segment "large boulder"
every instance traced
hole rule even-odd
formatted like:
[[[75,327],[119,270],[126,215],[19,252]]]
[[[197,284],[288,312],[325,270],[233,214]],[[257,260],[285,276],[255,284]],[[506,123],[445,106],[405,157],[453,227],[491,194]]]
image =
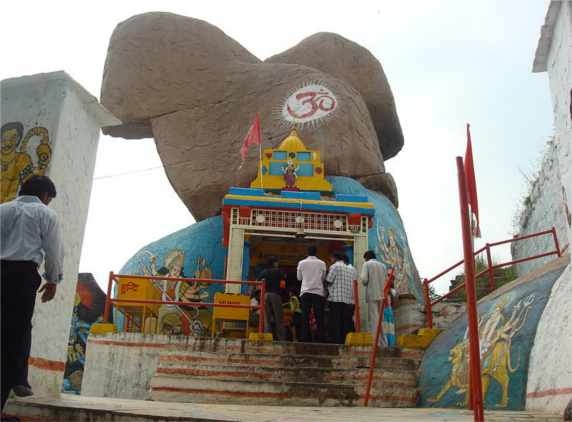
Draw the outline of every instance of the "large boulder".
[[[265,63],[288,63],[305,65],[324,72],[347,82],[360,93],[367,106],[376,131],[384,159],[386,160],[396,155],[403,146],[404,140],[391,89],[380,62],[365,48],[337,34],[331,33],[317,33],[305,39],[294,47],[267,59]]]
[[[350,70],[332,68],[332,73],[302,64],[277,63],[275,58],[263,63],[219,29],[203,21],[167,13],[149,13],[135,16],[119,24],[111,37],[103,78],[101,102],[124,123],[119,126],[104,128],[105,133],[126,138],[153,137],[170,183],[198,221],[217,213],[223,196],[231,185],[247,186],[257,173],[258,151],[251,150],[244,165],[240,166],[240,146],[255,113],[259,112],[263,133],[263,147],[276,147],[291,129],[295,125],[308,147],[322,150],[327,174],[374,180],[378,176],[385,181],[384,159],[380,145],[395,153],[395,145],[403,143],[400,130],[397,141],[379,137],[390,125],[382,122],[385,117],[375,100],[374,89],[366,87],[364,74],[362,81],[348,77]],[[376,84],[384,76],[380,65],[367,51],[352,43],[347,53],[367,57],[366,63]],[[380,85],[379,95],[392,97],[387,82]],[[394,120],[393,128],[399,125],[394,108],[387,119]],[[387,195],[396,201],[397,193],[393,183],[394,195]],[[370,63],[372,59],[378,66],[377,72]]]

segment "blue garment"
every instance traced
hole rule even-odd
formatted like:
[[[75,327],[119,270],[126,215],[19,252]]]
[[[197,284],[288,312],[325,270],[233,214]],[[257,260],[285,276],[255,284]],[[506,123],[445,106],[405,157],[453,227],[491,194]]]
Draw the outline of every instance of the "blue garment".
[[[395,347],[396,343],[394,314],[391,307],[385,307],[383,317],[383,331],[386,341],[388,347]]]

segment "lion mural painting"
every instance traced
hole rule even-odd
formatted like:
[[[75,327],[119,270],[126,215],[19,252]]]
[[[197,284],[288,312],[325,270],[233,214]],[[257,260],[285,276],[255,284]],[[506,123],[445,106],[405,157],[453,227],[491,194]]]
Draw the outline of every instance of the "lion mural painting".
[[[513,306],[511,315],[508,319],[503,312],[507,304],[507,299],[503,298],[498,301],[490,313],[482,317],[479,321],[480,355],[481,355],[483,396],[484,400],[494,380],[499,384],[501,389],[501,398],[496,404],[499,408],[508,406],[510,375],[518,370],[518,364],[514,366],[511,357],[511,340],[521,329],[524,325],[535,296],[532,294],[520,300]],[[461,405],[466,406],[468,398],[468,372],[469,364],[467,330],[465,335],[462,341],[455,345],[450,351],[449,360],[451,364],[451,372],[447,382],[435,397],[427,400],[431,403],[439,402],[449,390],[453,389],[458,394],[464,395]]]

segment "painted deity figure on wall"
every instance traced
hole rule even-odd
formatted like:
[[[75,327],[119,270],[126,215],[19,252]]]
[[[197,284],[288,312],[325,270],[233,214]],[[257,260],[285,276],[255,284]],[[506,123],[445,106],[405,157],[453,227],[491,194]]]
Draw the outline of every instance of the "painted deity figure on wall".
[[[480,356],[481,355],[483,399],[487,398],[487,394],[493,381],[499,384],[501,390],[500,399],[496,400],[496,407],[508,407],[510,376],[519,369],[519,364],[514,365],[511,356],[512,338],[522,329],[535,298],[534,293],[520,300],[513,306],[511,315],[507,318],[503,311],[509,301],[505,298],[498,300],[491,312],[479,319]],[[440,401],[450,389],[454,389],[456,394],[463,395],[463,405],[467,405],[468,395],[468,346],[467,331],[463,339],[450,350],[451,373],[448,381],[434,398],[429,401],[434,403]]]
[[[299,167],[295,166],[294,162],[290,159],[287,161],[287,165],[282,167],[283,175],[285,183],[285,189],[296,189],[297,171],[298,173]]]
[[[386,234],[384,226],[379,225],[377,235],[378,244],[382,259],[387,266],[394,269],[395,279],[395,288],[399,294],[409,293],[408,283],[409,279],[414,277],[413,270],[411,264],[411,259],[406,259],[408,258],[404,250],[399,245],[395,230],[391,227]]]
[[[23,137],[24,131],[24,127],[22,123],[18,122],[10,122],[3,125],[0,130],[1,141],[0,160],[1,165],[0,184],[0,203],[14,199],[17,195],[20,185],[33,174],[44,175],[51,160],[52,152],[50,147],[48,130],[43,127],[32,127]],[[32,137],[39,137],[40,141],[36,148],[36,163],[35,165],[28,151],[28,144]]]
[[[151,263],[150,270],[150,275],[157,276],[163,275],[169,277],[180,278],[184,277],[183,267],[184,261],[184,251],[176,249],[169,252],[164,259],[164,265],[157,269],[157,256],[151,255],[150,259]],[[160,288],[162,292],[162,300],[167,301],[179,301],[178,292],[178,286],[179,282],[166,280],[162,280]]]
[[[178,290],[178,296],[181,301],[194,302],[200,302],[208,299],[209,294],[208,289],[208,283],[202,283],[197,281],[192,283],[180,283]],[[201,279],[212,279],[212,272],[205,258],[201,257],[196,257],[196,269],[194,273],[194,278]]]
[[[164,305],[159,308],[158,323],[158,333],[170,334],[203,335],[210,320],[210,312],[202,312],[197,306],[182,306]],[[197,281],[189,283],[164,280],[155,283],[156,287],[162,291],[162,300],[181,302],[202,302],[209,298],[208,283],[202,283]],[[140,262],[140,272],[147,275],[185,278],[183,265],[185,257],[184,251],[179,249],[173,249],[166,254],[163,267],[157,268],[157,257],[149,251],[145,251],[150,256],[148,265]],[[205,258],[197,256],[194,278],[212,279],[212,272]]]

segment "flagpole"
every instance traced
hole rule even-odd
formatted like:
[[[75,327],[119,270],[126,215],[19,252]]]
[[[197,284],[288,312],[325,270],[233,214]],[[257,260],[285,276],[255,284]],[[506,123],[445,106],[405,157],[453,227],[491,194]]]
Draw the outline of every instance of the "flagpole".
[[[258,128],[259,132],[259,141],[260,139],[259,148],[259,164],[261,189],[263,189],[263,181],[262,162],[262,142],[263,142],[261,125],[259,124]],[[259,115],[257,112],[257,117],[259,121]]]
[[[484,422],[481,370],[478,324],[478,315],[475,280],[475,270],[474,253],[472,241],[471,225],[469,215],[469,205],[465,169],[462,157],[456,157],[458,180],[460,211],[464,257],[465,285],[467,308],[467,323],[469,338],[468,342],[469,362],[469,384],[466,394],[469,394],[469,405],[473,412],[474,422]]]

